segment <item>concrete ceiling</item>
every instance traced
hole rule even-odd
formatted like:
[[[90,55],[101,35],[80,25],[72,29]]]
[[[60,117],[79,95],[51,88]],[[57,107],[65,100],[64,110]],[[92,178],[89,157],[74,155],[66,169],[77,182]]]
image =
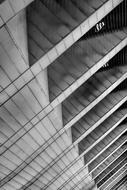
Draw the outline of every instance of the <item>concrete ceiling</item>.
[[[127,77],[127,11],[127,0],[33,0],[6,0],[1,2],[0,7],[0,189],[3,190],[105,190],[127,190]]]

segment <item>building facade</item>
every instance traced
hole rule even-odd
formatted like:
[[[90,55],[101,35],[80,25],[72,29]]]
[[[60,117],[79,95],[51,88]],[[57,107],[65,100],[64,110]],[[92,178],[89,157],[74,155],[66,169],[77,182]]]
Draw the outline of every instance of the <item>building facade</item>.
[[[127,190],[127,63],[127,0],[5,0],[0,2],[0,189],[3,190]]]

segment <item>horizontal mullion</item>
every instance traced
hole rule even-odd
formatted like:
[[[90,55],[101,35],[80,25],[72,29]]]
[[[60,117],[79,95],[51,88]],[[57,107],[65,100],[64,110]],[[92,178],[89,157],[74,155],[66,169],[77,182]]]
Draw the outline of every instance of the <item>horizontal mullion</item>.
[[[35,65],[35,66],[31,67],[31,69],[36,76],[41,71],[41,67],[38,65],[37,66]],[[24,72],[23,75],[25,75],[29,70],[29,69]],[[47,57],[46,60],[44,62],[48,62],[46,61],[47,60]],[[21,77],[17,78],[20,79]],[[17,81],[16,79],[15,81]],[[6,100],[8,99],[6,98]],[[117,2],[118,3],[118,2]],[[37,67],[37,68],[36,67]],[[34,77],[34,76],[33,77]]]
[[[127,163],[126,162],[126,158],[122,158],[124,159],[120,159],[122,160],[117,163],[116,164],[112,169],[111,167],[111,170],[106,172],[105,174],[102,178],[102,180],[101,178],[99,182],[96,182],[97,186],[100,187],[104,185],[102,184],[104,184],[109,180],[107,178],[108,176],[112,177],[111,173],[112,173],[112,174],[116,172],[116,171],[119,167],[119,165]],[[110,176],[110,175],[111,175],[111,176]]]
[[[124,154],[126,153],[127,149],[125,148],[123,149],[121,149],[121,152],[119,149],[115,151],[115,153],[109,156],[107,157],[109,158],[104,159],[104,161],[100,164],[99,164],[94,168],[89,172],[93,171],[92,172],[92,175],[94,180],[98,183],[100,180],[99,176],[109,167],[110,167],[111,164],[115,164],[113,163],[118,159]],[[99,168],[99,166],[101,168],[98,172],[97,174],[96,172]],[[113,157],[113,158],[110,162],[110,158]],[[106,161],[106,165],[105,163]],[[101,167],[102,165],[102,168]]]
[[[80,120],[84,120],[84,123],[82,127],[82,132],[83,130],[83,128],[88,125],[87,129],[85,130],[84,128],[84,133],[81,134],[78,139],[77,139],[72,143],[76,144],[78,143],[89,134],[97,127],[106,119],[115,111],[127,100],[127,97],[123,98],[122,96],[117,103],[112,105],[112,106],[108,111],[103,113],[102,116],[99,116],[97,121],[94,121],[94,125],[93,123],[91,126],[87,124],[86,120],[84,119],[88,116],[87,115],[89,116],[90,115],[91,117],[92,111],[88,112],[85,116],[85,117]],[[95,115],[96,114],[98,109],[101,110],[99,109],[103,106],[100,106],[103,103],[100,103],[100,105],[99,104],[93,109],[96,109]],[[73,127],[76,125],[72,126],[72,134],[73,132]]]
[[[47,55],[46,55],[37,61],[35,64],[38,64],[40,62],[43,68],[44,68],[51,64],[54,60],[71,46],[80,38],[94,25],[98,22],[98,19],[100,20],[107,14],[116,6],[122,2],[122,0],[117,1],[119,2],[115,2],[114,0],[113,7],[110,5],[110,9],[106,9],[107,6],[108,8],[110,3],[111,5],[111,1],[105,2],[104,1],[104,5],[103,5],[87,19],[81,24],[73,30],[70,34],[66,36],[63,40],[66,44],[66,40],[68,42],[66,48],[61,49],[60,53],[58,49],[59,55],[55,54],[57,55],[51,58],[53,59],[50,58],[50,61]],[[56,52],[56,48],[57,50],[61,44],[62,41],[60,42],[55,46],[54,47],[54,48],[49,51],[48,54],[52,54],[52,52]],[[94,18],[93,23],[92,21],[89,26],[88,21],[89,20],[91,20],[94,15]],[[105,15],[104,13],[102,17],[102,14],[100,14],[104,7],[105,7]],[[76,39],[72,40],[69,40],[73,38],[72,36],[74,35],[75,37],[75,35],[76,31],[77,33]],[[97,14],[98,12],[99,16],[99,18],[97,18],[96,19],[95,14]],[[44,58],[48,59],[49,60],[45,62]],[[84,30],[84,26],[85,24],[85,28]],[[78,32],[79,31],[81,32]]]
[[[115,179],[113,178],[116,178],[123,174],[123,173],[127,171],[127,164],[125,163],[111,178],[109,178],[107,186],[105,185],[107,184],[102,185],[99,189],[101,190],[105,190],[108,189],[109,185],[110,187],[111,185]]]
[[[122,81],[126,79],[126,74],[125,74],[123,79],[122,77],[111,86],[106,90],[105,91],[104,93],[103,93],[92,102],[88,104],[90,105],[86,106],[86,108],[80,111],[78,115],[77,113],[76,116],[70,120],[66,125],[65,123],[65,128],[69,128],[70,127],[75,123],[84,115],[89,111],[91,110],[89,109],[91,109],[100,101],[108,94],[114,89],[116,88],[114,87],[118,87],[116,86],[122,82]],[[69,117],[71,117],[70,115]],[[88,103],[88,100],[87,101]]]
[[[56,105],[55,104],[55,106],[56,106]],[[45,109],[46,109],[46,108],[45,107]]]
[[[60,74],[58,82],[60,87],[63,87],[59,84],[67,77],[71,77],[71,75],[74,79],[70,85],[68,83],[68,88],[63,91],[64,90],[60,88],[61,92],[62,91],[60,95],[57,95],[55,100],[51,100],[51,104],[55,104],[52,102],[55,102],[56,99],[61,99],[61,96],[63,96],[63,93],[68,95],[66,96],[68,97],[70,93],[69,91],[71,90],[71,94],[73,92],[82,84],[87,80],[101,67],[109,60],[106,61],[106,59],[109,59],[109,56],[111,52],[116,48],[114,46],[111,51],[111,49],[110,49],[108,54],[104,54],[106,55],[100,57],[99,60],[95,61],[95,59],[92,61],[93,63],[92,67],[87,69],[89,70],[87,71],[85,71],[85,73],[81,75],[75,73],[79,72],[78,71],[76,68],[76,71],[74,66],[73,68],[73,62],[72,60],[70,68],[66,62],[64,62],[61,65],[62,68],[64,63],[65,66],[64,65],[65,69],[67,66],[68,70],[66,74],[63,73],[63,78]],[[85,55],[83,59],[85,62],[86,65],[86,58],[89,58],[88,62],[88,66],[89,65],[91,57],[89,59],[90,54],[89,50],[88,53],[89,51],[88,55]],[[50,67],[49,68],[49,77],[50,75],[54,78],[51,79],[54,80],[55,75],[52,74]],[[53,64],[53,67],[57,67],[58,63],[58,62]],[[92,50],[90,51],[94,51],[90,53],[93,54],[98,54],[96,53],[92,53],[96,50]],[[51,86],[50,83],[51,80],[49,80],[49,87]],[[65,56],[62,57],[66,57],[66,54]],[[118,45],[117,43],[116,47]],[[52,87],[53,89],[53,86]],[[54,87],[55,89],[55,86]],[[73,91],[72,90],[73,88]]]
[[[31,165],[31,162],[34,163],[32,162],[32,158],[30,158],[25,161],[27,162],[27,165],[24,166],[24,165],[22,165],[23,168],[17,168],[19,172],[20,171],[21,172],[25,168],[25,170],[28,168],[26,167],[28,165],[28,162]],[[44,161],[42,161],[42,166],[44,164]],[[45,157],[44,155],[41,155],[42,156],[42,158]],[[16,170],[15,173],[13,172],[15,176]],[[34,160],[36,157],[33,159]],[[50,162],[47,160],[47,161]],[[47,158],[48,159],[48,158]]]
[[[87,142],[89,138],[89,134],[84,140],[83,138],[83,142],[81,141],[79,145],[80,148],[80,144],[83,148],[83,150],[89,149],[89,150],[91,149],[104,138],[113,130],[127,117],[127,112],[125,115],[116,122],[110,124],[110,123],[109,121],[108,126],[109,124],[108,129],[105,129],[106,126],[104,125],[103,124],[98,127],[96,131],[96,128],[95,131],[97,135],[101,128],[103,131],[103,133],[91,142],[91,140],[88,141],[90,142],[88,147],[85,146],[86,142],[87,144],[86,140]],[[109,120],[105,121],[105,124],[107,121]]]
[[[67,186],[65,185],[68,184],[70,180],[72,180],[76,174],[77,176],[79,174],[88,166],[84,165],[78,172],[74,174],[75,175],[71,177],[66,183],[61,186],[62,189]],[[84,178],[82,179],[77,183],[81,183],[79,182],[86,179],[88,175],[90,175],[92,171],[89,172],[89,173],[82,177]],[[122,145],[121,143],[120,146],[116,149],[119,149]],[[116,151],[115,149],[114,152]],[[112,152],[111,154],[113,154]],[[101,164],[100,162],[99,164]],[[111,155],[110,154],[110,156],[111,156]],[[106,159],[107,159],[107,158],[106,157]],[[74,185],[74,187],[75,187],[75,186]]]
[[[66,104],[69,110],[69,106],[68,103],[72,101],[74,102],[74,105],[77,104],[77,112],[75,109],[75,115],[78,115],[78,111],[80,115],[80,113],[83,109],[83,113],[85,109],[86,106],[86,113],[100,101],[108,94],[127,77],[127,73],[124,73],[123,76],[121,72],[121,76],[114,81],[112,85],[112,83],[109,84],[111,85],[106,88],[104,88],[104,86],[103,81],[104,77],[102,77],[102,82],[100,84],[95,82],[97,74],[89,80],[82,86],[70,97],[66,100],[63,102],[63,106]],[[109,79],[107,79],[107,83],[109,81],[112,76],[109,75]],[[91,82],[93,78],[94,83],[94,87],[91,83]],[[81,87],[83,89],[81,93],[80,91]],[[78,109],[78,105],[79,103],[79,107]],[[120,72],[120,70],[117,71]],[[70,121],[65,121],[68,122]],[[95,85],[96,83],[96,87]],[[108,76],[108,73],[107,74]],[[83,97],[84,96],[86,97]],[[91,108],[88,108],[89,107]],[[81,108],[81,111],[80,110]],[[64,112],[63,113],[64,115]],[[73,117],[72,118],[73,120]]]
[[[114,138],[107,141],[105,142],[108,144],[105,144],[104,140],[106,140],[106,138],[103,140],[102,141],[100,145],[102,146],[100,146],[97,144],[94,148],[94,149],[89,151],[88,153],[87,151],[87,156],[85,151],[80,154],[81,155],[85,155],[85,162],[86,164],[94,160],[96,159],[94,158],[96,158],[100,155],[107,149],[109,148],[109,145],[110,147],[113,143],[114,142],[119,138],[121,138],[119,137],[127,131],[126,126],[123,126],[123,132],[122,130],[120,134],[118,133]],[[98,151],[97,149],[98,147],[99,149]],[[96,153],[95,151],[96,150]]]
[[[85,130],[84,132],[82,127],[83,127],[80,122],[80,125],[78,122],[76,126],[78,127],[74,128],[72,126],[72,138],[75,134],[75,137],[77,133],[75,132],[78,132],[77,139],[77,140],[76,140],[72,142],[78,141],[78,139],[79,134],[81,133],[82,135],[83,131],[85,134]],[[116,116],[118,116],[116,119],[114,114],[114,118],[112,116],[111,119],[110,118],[109,116],[108,120],[103,123],[102,126],[102,128],[104,124],[105,129],[106,127],[106,122],[109,122],[107,124],[110,123],[112,125],[113,122],[114,122],[115,123],[119,121],[117,120],[121,118],[121,117],[125,118],[123,116],[125,115],[120,113],[122,112],[119,113],[118,111],[119,114]],[[92,124],[95,124],[97,122],[95,121],[99,121],[97,119],[93,121],[95,122]],[[85,129],[87,127],[85,125],[88,123],[84,123],[84,125]],[[93,119],[92,114],[94,114],[94,112],[92,113],[91,111],[91,119],[92,117]],[[125,112],[126,115],[126,112],[127,111],[123,110],[123,114]],[[114,121],[112,122],[113,121],[109,121],[112,119],[114,119]],[[108,128],[106,129],[104,130],[108,130]],[[102,133],[104,132],[99,131]],[[95,135],[97,137],[96,133]],[[108,124],[107,127],[109,126]],[[94,131],[96,132],[96,130]],[[96,115],[95,116],[96,118]],[[99,133],[98,134],[99,136]]]
[[[126,187],[127,186],[126,181],[127,181],[126,172],[124,177],[124,175],[119,176],[116,180],[115,183],[111,188],[111,190],[113,190],[117,188],[119,190],[121,190],[122,186]],[[126,190],[124,187],[122,190]]]
[[[67,166],[62,172],[63,173],[67,170],[75,163],[82,157],[84,156],[84,153],[81,154],[81,155],[77,157],[73,162],[72,160],[72,163]],[[118,139],[117,137],[116,139],[109,144],[107,148],[106,146],[106,149]],[[88,163],[87,162],[86,166],[89,164],[91,163]],[[100,152],[102,153],[105,149]],[[93,160],[89,161],[91,162]],[[121,136],[121,135],[120,134],[120,136]],[[100,153],[99,152],[99,154],[100,154]],[[98,156],[99,156],[99,155],[98,154]]]

